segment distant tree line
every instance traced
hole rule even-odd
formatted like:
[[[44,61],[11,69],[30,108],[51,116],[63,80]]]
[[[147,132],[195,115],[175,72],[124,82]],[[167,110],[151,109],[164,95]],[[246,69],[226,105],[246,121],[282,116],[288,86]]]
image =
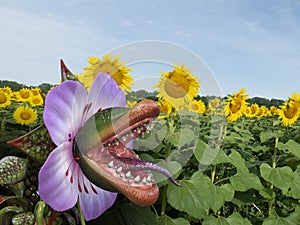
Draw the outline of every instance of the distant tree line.
[[[32,88],[36,87],[40,88],[43,93],[46,93],[54,86],[48,83],[43,83],[37,86],[30,86],[23,84],[17,83],[19,82],[4,80],[0,80],[0,88],[3,87],[7,86],[11,88],[13,92],[14,91],[17,91],[23,88]]]
[[[30,86],[18,83],[19,82],[4,80],[0,80],[0,87],[2,87],[9,86],[12,90],[13,91],[17,91],[21,89],[22,88],[28,88],[39,87],[43,93],[46,93],[50,90],[53,85],[52,85],[48,83],[43,83],[37,86]],[[252,104],[256,103],[260,106],[264,105],[268,107],[274,106],[278,107],[283,104],[284,100],[278,99],[268,99],[260,97],[254,97],[247,100],[248,104]],[[131,91],[133,92],[127,94],[127,99],[130,100],[138,100],[144,98],[149,98],[155,100],[156,100],[157,91],[150,92],[143,90],[139,90],[137,91]],[[197,96],[196,99],[198,100],[202,99],[201,100],[207,105],[209,101],[217,97],[218,96]],[[221,97],[222,100],[226,99],[226,97]]]

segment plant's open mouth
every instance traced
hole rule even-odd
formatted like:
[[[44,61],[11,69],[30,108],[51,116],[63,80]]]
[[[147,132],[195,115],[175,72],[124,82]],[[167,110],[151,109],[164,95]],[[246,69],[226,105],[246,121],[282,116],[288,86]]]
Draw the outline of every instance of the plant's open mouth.
[[[156,202],[159,195],[159,190],[153,178],[152,171],[160,172],[175,184],[178,185],[167,170],[151,162],[139,159],[136,153],[130,148],[132,141],[136,138],[142,137],[150,132],[153,126],[153,120],[160,112],[159,107],[154,101],[148,100],[144,100],[137,104],[133,109],[113,108],[104,110],[97,113],[91,118],[87,122],[74,138],[73,147],[73,154],[87,178],[96,185],[104,189],[111,191],[118,191],[122,193],[129,199],[139,205],[150,205]]]

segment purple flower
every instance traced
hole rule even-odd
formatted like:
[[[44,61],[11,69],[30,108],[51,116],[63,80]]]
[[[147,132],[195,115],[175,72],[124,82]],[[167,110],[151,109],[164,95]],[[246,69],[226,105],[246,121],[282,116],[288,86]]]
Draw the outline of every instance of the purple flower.
[[[64,211],[73,207],[79,198],[81,208],[86,220],[96,219],[99,216],[114,203],[117,194],[99,188],[90,182],[84,175],[72,154],[72,142],[79,129],[84,125],[88,118],[101,109],[112,107],[125,107],[126,103],[125,97],[122,91],[113,80],[111,77],[106,74],[100,73],[96,78],[89,92],[78,82],[68,80],[53,89],[46,97],[44,111],[44,122],[48,130],[52,140],[57,146],[51,153],[42,167],[39,173],[39,193],[41,198],[56,211]]]

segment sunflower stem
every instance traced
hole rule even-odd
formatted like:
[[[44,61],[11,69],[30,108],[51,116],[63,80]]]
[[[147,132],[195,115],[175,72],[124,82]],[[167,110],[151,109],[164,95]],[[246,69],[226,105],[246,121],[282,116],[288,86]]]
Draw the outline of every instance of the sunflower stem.
[[[166,207],[167,201],[166,197],[168,196],[166,196],[167,192],[167,185],[165,185],[162,192],[162,197],[161,212],[161,216],[164,216],[165,214]]]
[[[213,168],[211,175],[211,181],[213,185],[215,177],[216,169],[216,165],[214,165]]]
[[[277,160],[277,148],[279,140],[279,137],[276,137],[275,139],[274,150],[274,154],[272,158],[272,168],[276,168]],[[273,206],[273,199],[271,199],[270,201],[269,199],[268,215],[270,216],[272,214]],[[274,187],[273,184],[271,184],[270,187],[271,191]]]

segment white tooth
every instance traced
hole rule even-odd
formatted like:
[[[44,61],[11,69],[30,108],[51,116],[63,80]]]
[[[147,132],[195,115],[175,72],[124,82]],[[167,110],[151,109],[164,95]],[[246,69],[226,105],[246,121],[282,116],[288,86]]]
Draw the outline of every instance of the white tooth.
[[[134,134],[132,133],[129,135],[132,137],[134,137]]]
[[[109,148],[111,145],[110,141],[107,145]]]
[[[113,168],[114,166],[113,161],[110,161],[108,164],[109,169],[110,168]]]
[[[146,178],[145,176],[142,180],[143,184],[146,184],[147,182]]]
[[[126,142],[124,141],[126,141],[126,137],[124,136],[122,137],[122,141]]]
[[[121,177],[119,178],[124,178],[125,177],[123,173],[122,172],[119,176]]]
[[[134,179],[135,183],[139,183],[140,181],[140,176],[138,174]]]
[[[122,166],[121,166],[115,170],[117,171],[115,172],[120,173],[122,170]]]
[[[132,180],[130,179],[128,179],[128,183],[132,183]]]
[[[131,172],[129,171],[125,174],[126,178],[130,178],[131,176]]]
[[[141,130],[138,126],[137,131],[137,133],[140,134],[141,132]]]
[[[150,183],[152,182],[152,178],[153,177],[149,176],[145,179]]]

